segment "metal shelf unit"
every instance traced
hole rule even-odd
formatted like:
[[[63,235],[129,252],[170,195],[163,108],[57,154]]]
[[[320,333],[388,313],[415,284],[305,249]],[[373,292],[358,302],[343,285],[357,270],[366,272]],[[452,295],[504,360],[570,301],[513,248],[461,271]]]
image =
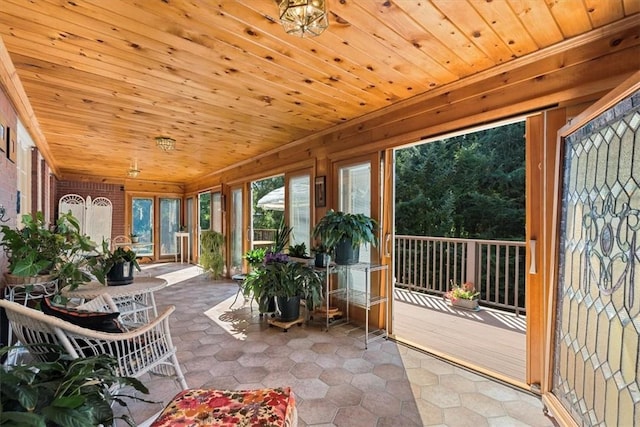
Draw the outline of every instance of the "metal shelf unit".
[[[372,273],[376,272],[380,272],[380,279],[384,275],[388,275],[388,266],[386,265],[363,263],[348,265],[340,265],[332,264],[327,266],[325,279],[326,319],[326,330],[331,326],[343,323],[338,321],[332,321],[329,304],[332,297],[345,302],[346,319],[347,324],[350,320],[350,305],[356,306],[365,310],[365,333],[364,338],[366,350],[369,342],[379,338],[388,338],[388,307],[385,305],[385,327],[383,335],[375,335],[373,339],[368,338],[373,334],[369,330],[369,310],[374,306],[387,303],[387,297],[380,295],[382,280],[375,281],[376,287],[372,293]],[[360,271],[364,273],[364,290],[354,289],[352,274],[350,274],[355,271]],[[338,283],[338,288],[331,290],[331,276],[336,275],[343,274],[344,279]]]

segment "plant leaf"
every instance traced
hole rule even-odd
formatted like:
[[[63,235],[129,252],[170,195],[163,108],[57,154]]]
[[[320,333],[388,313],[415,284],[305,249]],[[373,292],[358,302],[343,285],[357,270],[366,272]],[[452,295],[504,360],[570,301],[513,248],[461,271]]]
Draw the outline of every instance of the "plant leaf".
[[[18,412],[0,412],[0,425],[12,425],[16,426],[29,427],[46,427],[45,419],[41,415],[32,413]]]

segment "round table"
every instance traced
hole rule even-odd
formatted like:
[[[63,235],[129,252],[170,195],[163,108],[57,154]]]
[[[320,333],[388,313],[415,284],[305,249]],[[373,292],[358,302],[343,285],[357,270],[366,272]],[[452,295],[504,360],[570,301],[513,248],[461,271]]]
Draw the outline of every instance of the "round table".
[[[147,323],[149,320],[148,311],[152,310],[155,318],[157,315],[157,308],[155,303],[154,292],[168,286],[168,282],[164,279],[155,277],[135,277],[133,283],[127,285],[111,286],[102,285],[100,282],[94,281],[81,285],[75,290],[70,290],[64,289],[60,292],[66,297],[80,299],[84,301],[95,298],[105,293],[109,294],[119,308],[123,321],[130,323]]]

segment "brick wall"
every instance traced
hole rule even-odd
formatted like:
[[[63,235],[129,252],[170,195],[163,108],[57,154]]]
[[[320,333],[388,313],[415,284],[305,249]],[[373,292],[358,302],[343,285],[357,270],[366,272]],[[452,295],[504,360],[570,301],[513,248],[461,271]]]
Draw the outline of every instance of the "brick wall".
[[[88,182],[66,181],[57,180],[53,186],[55,188],[54,207],[54,216],[58,217],[58,202],[60,198],[67,194],[77,194],[86,199],[89,195],[93,200],[97,197],[104,197],[109,199],[112,204],[112,225],[111,236],[112,238],[118,235],[128,235],[125,231],[125,193],[123,187],[119,185],[108,184]]]
[[[5,216],[2,221],[9,220],[6,222],[1,222],[0,225],[6,225],[10,227],[15,227],[17,215],[17,166],[7,158],[6,151],[6,129],[10,128],[12,133],[17,131],[17,118],[16,113],[3,90],[0,87],[0,122],[3,126],[5,130],[2,138],[0,138],[0,203],[6,210]],[[6,271],[7,265],[7,261],[3,249],[0,249],[0,284],[2,281],[2,272]]]

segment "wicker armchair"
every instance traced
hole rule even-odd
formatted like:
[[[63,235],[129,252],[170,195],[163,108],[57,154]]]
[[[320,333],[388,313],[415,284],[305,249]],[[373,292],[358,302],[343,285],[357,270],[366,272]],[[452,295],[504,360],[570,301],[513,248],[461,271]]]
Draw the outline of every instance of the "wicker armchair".
[[[172,305],[151,322],[137,329],[123,333],[115,333],[101,332],[78,326],[61,319],[7,300],[0,300],[0,307],[4,308],[15,334],[22,344],[28,344],[30,353],[35,357],[45,361],[51,351],[50,344],[56,344],[62,347],[71,357],[76,358],[108,353],[118,361],[118,375],[137,378],[149,371],[175,376],[182,389],[188,388],[176,356],[176,349],[172,341],[169,326],[169,316],[176,309]],[[106,298],[86,303],[82,308],[100,311],[111,311],[115,305]]]

